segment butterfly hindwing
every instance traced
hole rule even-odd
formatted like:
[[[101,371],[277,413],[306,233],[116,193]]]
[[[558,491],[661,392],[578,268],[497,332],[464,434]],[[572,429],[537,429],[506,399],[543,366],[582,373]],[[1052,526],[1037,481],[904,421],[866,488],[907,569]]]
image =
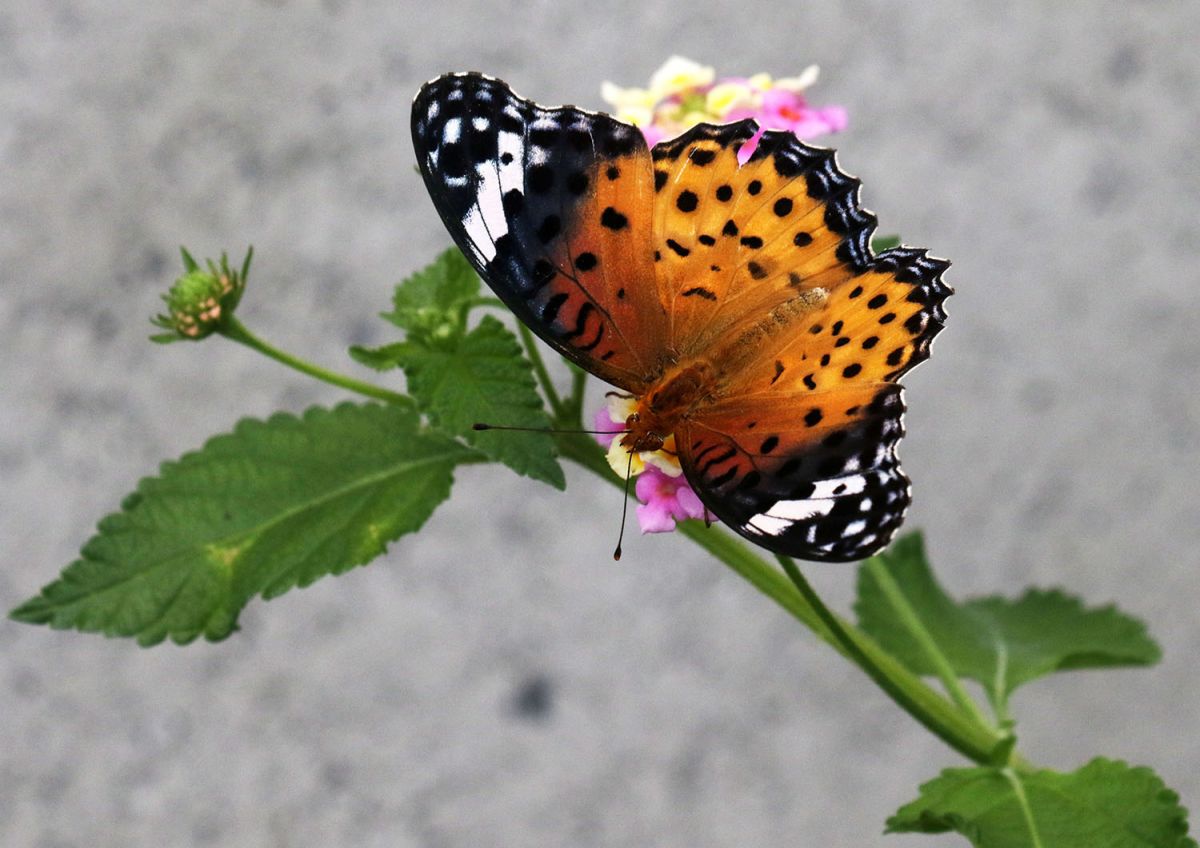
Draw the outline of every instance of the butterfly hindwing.
[[[887,543],[901,523],[910,491],[894,449],[902,434],[903,395],[896,379],[925,358],[946,317],[942,305],[951,290],[940,278],[949,264],[912,248],[894,248],[870,259],[868,269],[837,285],[822,299],[815,300],[791,332],[763,336],[751,361],[726,377],[722,399],[697,412],[686,437],[681,437],[683,465],[696,492],[713,512],[747,537],[770,549],[811,559],[852,560],[871,554]]]
[[[655,364],[652,356],[662,349],[666,316],[654,290],[650,235],[653,198],[648,149],[637,129],[605,115],[569,107],[545,108],[515,95],[505,83],[476,73],[446,75],[423,86],[413,103],[413,137],[420,168],[434,203],[456,242],[483,277],[515,314],[547,343],[584,368],[621,387],[637,392]]]
[[[687,423],[676,436],[682,464],[691,485],[711,512],[745,537],[773,551],[812,560],[849,561],[871,555],[889,541],[901,523],[910,500],[908,479],[901,470],[894,448],[903,434],[903,387],[888,382],[768,401],[763,394],[750,401],[728,402]]]

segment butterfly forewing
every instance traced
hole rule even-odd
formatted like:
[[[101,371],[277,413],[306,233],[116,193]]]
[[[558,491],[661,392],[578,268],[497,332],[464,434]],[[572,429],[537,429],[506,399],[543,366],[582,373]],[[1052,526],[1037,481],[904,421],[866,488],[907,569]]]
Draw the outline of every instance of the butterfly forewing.
[[[665,313],[653,287],[654,272],[650,238],[653,195],[648,148],[637,129],[604,115],[568,107],[545,108],[515,95],[505,83],[477,74],[453,74],[432,81],[422,88],[413,104],[413,136],[419,165],[434,203],[455,240],[479,272],[516,315],[549,344],[582,367],[625,389],[640,391],[664,347]]]
[[[869,241],[876,219],[857,205],[858,181],[837,170],[832,151],[811,147],[785,132],[764,132],[748,162],[738,164],[739,150],[758,131],[754,121],[749,120],[723,126],[702,124],[654,148],[655,183],[659,196],[654,219],[660,293],[670,313],[672,347],[682,356],[710,353],[724,339],[734,338],[780,306],[808,290],[849,280],[870,262]]]

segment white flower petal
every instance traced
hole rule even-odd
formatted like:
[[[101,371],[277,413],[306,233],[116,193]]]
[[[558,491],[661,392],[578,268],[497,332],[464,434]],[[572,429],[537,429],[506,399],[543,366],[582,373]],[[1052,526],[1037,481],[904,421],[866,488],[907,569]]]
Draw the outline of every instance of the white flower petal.
[[[803,70],[798,76],[778,79],[775,83],[775,87],[789,91],[798,93],[803,91],[812,85],[817,81],[819,74],[819,66],[813,63]]]

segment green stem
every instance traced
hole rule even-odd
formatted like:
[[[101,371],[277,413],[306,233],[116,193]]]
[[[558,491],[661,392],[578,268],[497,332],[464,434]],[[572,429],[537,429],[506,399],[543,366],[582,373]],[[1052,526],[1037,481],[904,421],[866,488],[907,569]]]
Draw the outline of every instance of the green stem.
[[[544,363],[532,332],[528,329],[522,321],[517,321],[516,325],[528,358],[533,366],[535,374],[550,406],[555,419],[559,421],[563,418],[565,410]]]
[[[571,363],[572,379],[571,393],[567,403],[567,412],[571,417],[572,423],[577,422],[581,425],[583,420],[582,413],[585,387],[588,373]]]
[[[952,748],[978,764],[992,764],[996,751],[1008,738],[985,724],[980,723],[928,686],[858,628],[829,611],[801,575],[797,585],[739,540],[716,528],[707,528],[700,522],[689,521],[679,525],[679,532],[699,545],[741,576],[867,673],[897,704]],[[611,471],[598,445],[585,437],[562,434],[556,438],[562,455],[596,474],[617,488],[623,484]]]
[[[953,667],[906,598],[880,557],[871,557],[866,561],[865,566],[878,585],[903,625],[920,647],[950,696],[959,707],[976,721],[985,726],[990,726],[991,722],[965,689]]]
[[[834,638],[842,653],[854,662],[895,702],[924,726],[956,750],[977,762],[990,763],[996,746],[1003,740],[997,735],[980,745],[984,738],[977,731],[991,731],[987,724],[973,719],[969,722],[972,738],[965,738],[961,733],[962,727],[955,727],[946,721],[948,704],[918,679],[896,674],[897,662],[873,643],[868,645],[866,635],[831,612],[789,556],[776,555],[789,578]],[[951,710],[949,714],[955,716],[954,725],[961,725],[962,712]],[[932,701],[927,694],[933,694],[939,701]]]
[[[242,344],[296,370],[322,381],[360,394],[390,403],[407,404],[411,402],[405,395],[328,370],[298,358],[267,343],[256,336],[235,318],[231,316],[221,332],[226,338]]]

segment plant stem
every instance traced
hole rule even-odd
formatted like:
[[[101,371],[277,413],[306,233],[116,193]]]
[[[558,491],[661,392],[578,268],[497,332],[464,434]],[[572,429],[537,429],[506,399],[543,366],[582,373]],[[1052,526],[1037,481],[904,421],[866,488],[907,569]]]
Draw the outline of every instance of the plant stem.
[[[554,418],[558,421],[562,419],[565,411],[561,400],[555,388],[538,349],[534,336],[522,321],[517,321],[516,325],[528,358],[533,366],[535,374],[551,408]]]
[[[982,725],[990,726],[990,720],[966,691],[953,667],[906,598],[880,557],[871,557],[866,561],[865,566],[878,585],[901,622],[920,647],[950,696],[961,709]]]
[[[582,416],[584,393],[587,377],[587,372],[575,365],[570,363],[572,375],[572,384],[571,393],[567,403],[566,413],[571,416],[572,423],[582,424]]]
[[[256,336],[234,317],[230,317],[227,323],[221,332],[226,338],[242,344],[287,366],[324,382],[370,397],[390,403],[409,405],[410,401],[405,395],[325,369],[296,357],[269,344]]]
[[[701,522],[689,521],[678,525],[679,532],[699,545],[741,576],[867,673],[898,705],[959,753],[980,764],[992,764],[995,750],[1008,738],[987,724],[982,724],[928,686],[858,628],[833,614],[802,577],[795,584],[742,542],[718,528],[706,528]],[[589,439],[571,434],[562,434],[556,437],[561,454],[619,488],[622,483],[611,471],[598,445]]]
[[[991,762],[992,752],[1001,740],[997,735],[994,743],[982,750],[972,741],[961,738],[955,729],[946,724],[940,708],[934,711],[927,708],[937,702],[921,703],[928,700],[921,690],[932,691],[917,679],[920,689],[911,687],[911,680],[906,681],[895,675],[894,659],[873,644],[868,648],[864,634],[832,613],[800,571],[791,558],[777,554],[778,560],[792,582],[835,638],[844,655],[853,661],[894,701],[924,726],[952,747],[977,762]],[[986,721],[981,721],[971,715],[972,730],[991,730]],[[885,656],[893,662],[883,661]]]

